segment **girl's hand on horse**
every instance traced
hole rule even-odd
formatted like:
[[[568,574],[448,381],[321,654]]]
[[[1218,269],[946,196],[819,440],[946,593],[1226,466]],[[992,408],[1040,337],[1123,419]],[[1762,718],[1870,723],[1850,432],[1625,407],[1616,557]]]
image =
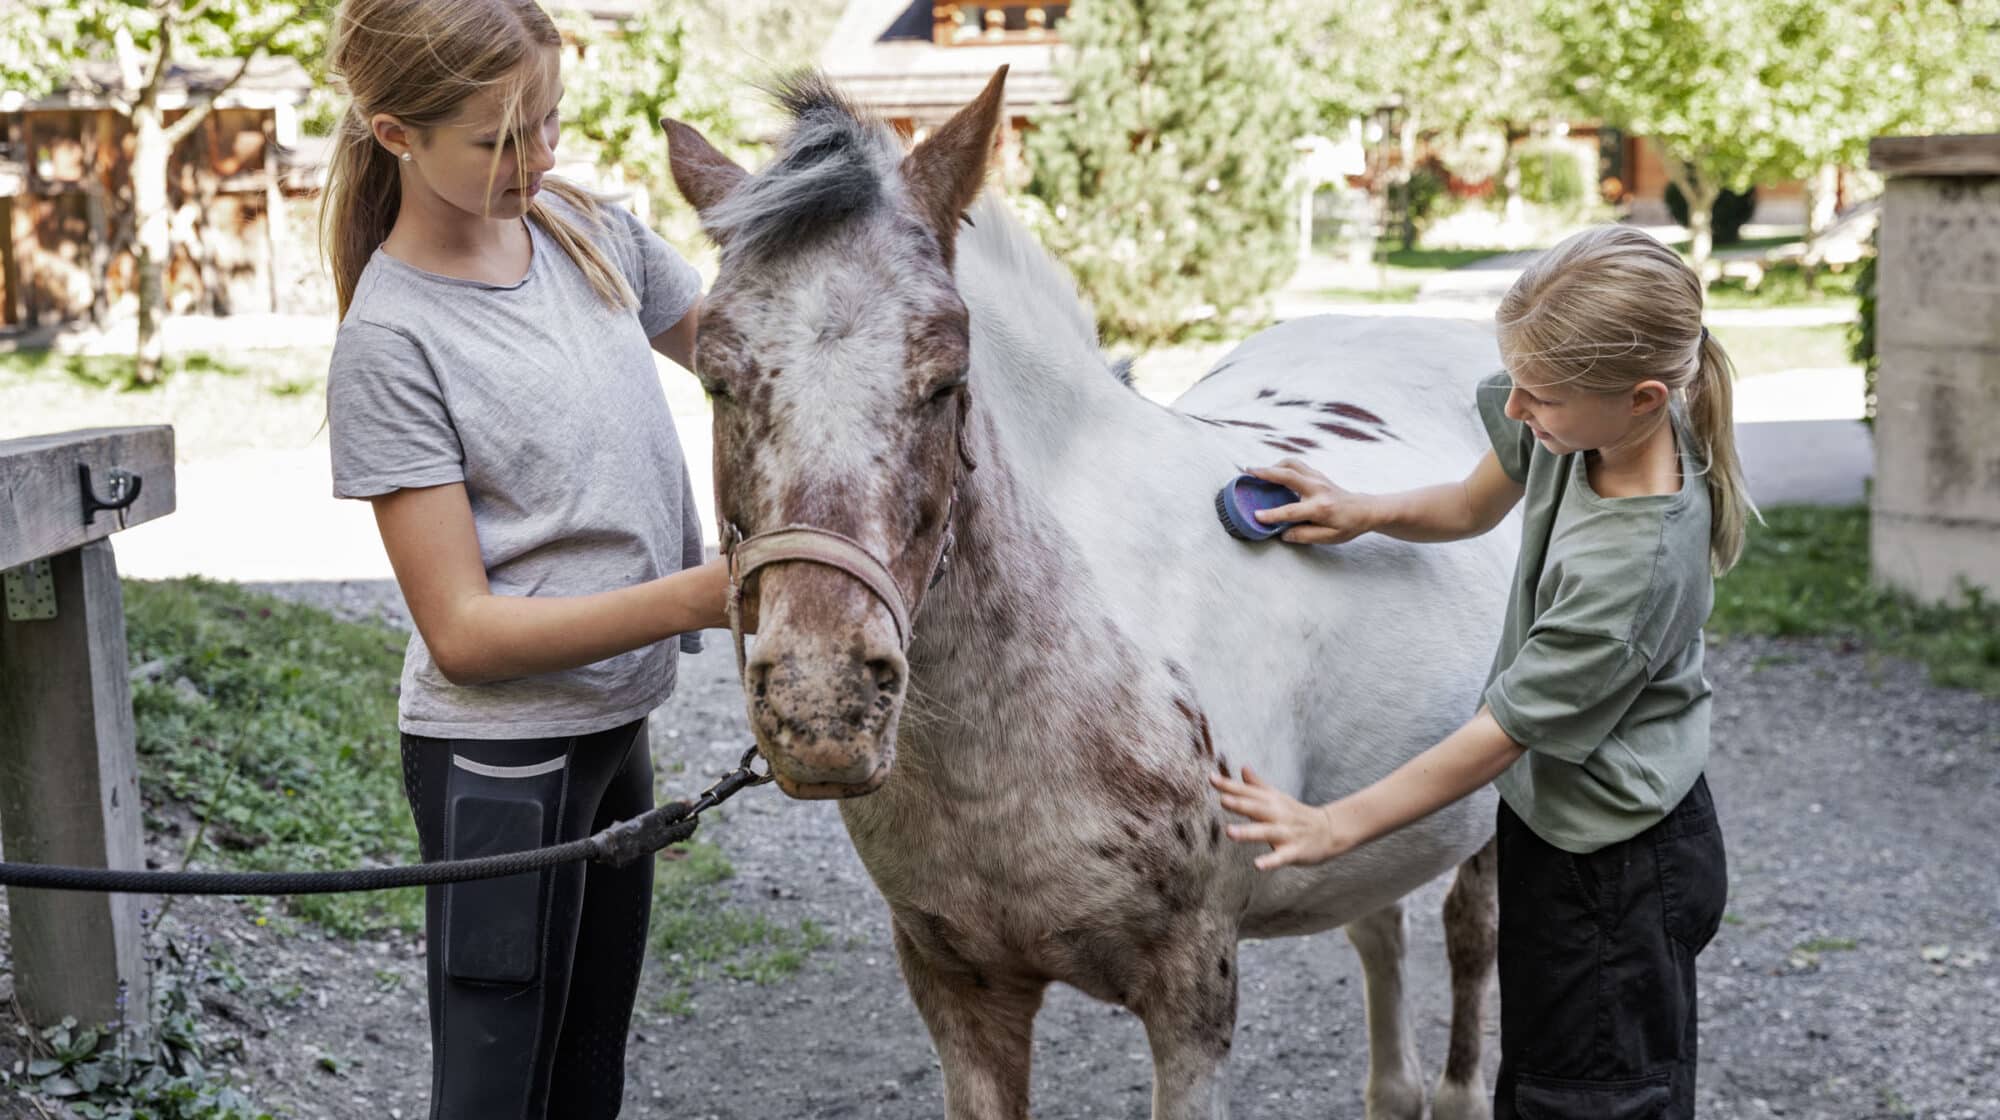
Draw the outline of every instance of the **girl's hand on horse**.
[[[1295,458],[1286,458],[1275,466],[1250,468],[1248,473],[1261,479],[1287,486],[1300,495],[1299,502],[1253,513],[1263,523],[1290,521],[1302,522],[1282,534],[1281,540],[1300,544],[1339,544],[1369,532],[1375,527],[1366,496],[1346,491],[1311,466]]]
[[[1360,838],[1342,827],[1342,816],[1334,812],[1335,806],[1308,806],[1267,784],[1245,766],[1240,781],[1211,773],[1210,782],[1221,792],[1221,806],[1254,822],[1227,826],[1226,833],[1237,842],[1270,844],[1272,851],[1255,859],[1258,870],[1269,870],[1290,864],[1313,864],[1326,861],[1357,846]]]

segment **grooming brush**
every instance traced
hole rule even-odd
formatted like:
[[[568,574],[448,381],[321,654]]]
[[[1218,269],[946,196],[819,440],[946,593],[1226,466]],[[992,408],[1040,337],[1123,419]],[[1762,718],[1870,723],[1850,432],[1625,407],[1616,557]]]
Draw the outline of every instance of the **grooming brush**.
[[[1235,477],[1218,492],[1215,501],[1216,512],[1226,531],[1236,538],[1248,541],[1262,541],[1278,535],[1298,523],[1289,521],[1269,524],[1258,521],[1253,514],[1258,510],[1271,509],[1298,502],[1300,497],[1290,488],[1244,473]]]

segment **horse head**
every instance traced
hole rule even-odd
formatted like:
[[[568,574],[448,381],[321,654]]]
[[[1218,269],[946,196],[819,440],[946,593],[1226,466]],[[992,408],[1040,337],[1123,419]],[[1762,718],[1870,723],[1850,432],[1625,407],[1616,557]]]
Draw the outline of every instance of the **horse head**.
[[[789,78],[774,91],[792,119],[771,165],[752,175],[680,121],[666,121],[673,179],[721,250],[720,272],[703,306],[694,370],[713,401],[718,514],[736,595],[756,608],[759,630],[741,668],[751,727],[782,789],[801,798],[854,797],[876,790],[890,773],[907,680],[911,618],[948,558],[958,485],[973,463],[967,449],[969,318],[953,279],[954,246],[962,217],[981,189],[1001,112],[1004,67],[979,97],[910,151],[891,128],[855,109],[816,74]]]

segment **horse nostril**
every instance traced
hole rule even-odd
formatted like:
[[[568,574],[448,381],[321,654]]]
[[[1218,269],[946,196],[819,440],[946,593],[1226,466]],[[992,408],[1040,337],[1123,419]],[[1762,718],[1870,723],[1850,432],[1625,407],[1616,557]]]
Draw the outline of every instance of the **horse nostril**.
[[[887,657],[875,657],[867,660],[866,665],[877,690],[882,693],[893,693],[901,682],[901,670],[895,659]]]
[[[754,663],[749,666],[750,683],[754,697],[760,701],[766,698],[769,683],[770,667],[769,663]]]

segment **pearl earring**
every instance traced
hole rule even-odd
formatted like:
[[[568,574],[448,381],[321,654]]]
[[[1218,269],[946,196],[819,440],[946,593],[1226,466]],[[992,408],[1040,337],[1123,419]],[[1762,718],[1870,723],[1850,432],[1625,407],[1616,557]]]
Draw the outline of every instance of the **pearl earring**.
[[[401,153],[400,159],[404,162],[410,162],[412,159],[412,153],[406,150],[405,152]]]

